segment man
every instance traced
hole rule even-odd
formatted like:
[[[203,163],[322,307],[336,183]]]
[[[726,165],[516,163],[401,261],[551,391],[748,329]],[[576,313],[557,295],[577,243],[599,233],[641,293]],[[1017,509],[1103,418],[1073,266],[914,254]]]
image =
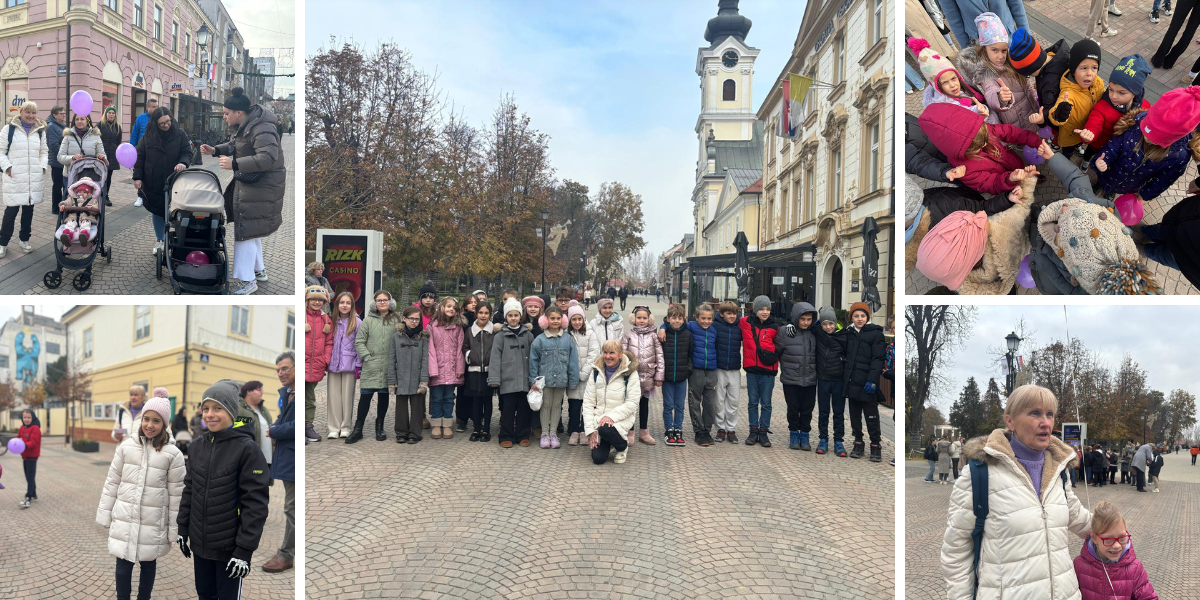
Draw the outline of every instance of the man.
[[[241,399],[237,416],[252,419],[254,427],[254,437],[261,450],[268,465],[273,463],[273,453],[270,440],[267,435],[267,431],[272,421],[270,415],[263,402],[263,384],[259,381],[250,381],[241,386],[239,393]]]
[[[65,196],[65,188],[66,184],[63,172],[63,166],[57,159],[63,137],[64,128],[66,124],[66,112],[64,106],[54,106],[51,110],[50,119],[47,123],[46,134],[46,139],[48,146],[48,163],[51,168],[52,178],[52,213],[57,215],[60,204]]]
[[[1153,447],[1148,443],[1144,443],[1137,451],[1134,456],[1132,463],[1135,472],[1136,480],[1137,492],[1146,492],[1145,486],[1150,462],[1152,461]]]
[[[288,351],[280,355],[276,361],[278,379],[282,385],[279,391],[279,403],[280,413],[274,424],[265,433],[274,443],[273,459],[270,470],[271,478],[282,481],[285,489],[285,532],[282,545],[275,556],[261,567],[265,572],[281,572],[293,568],[295,544],[295,479],[294,474],[295,452],[295,442],[294,437],[296,421],[295,412],[295,357],[294,352]]]
[[[623,313],[626,309],[626,302],[629,294],[627,286],[623,286],[620,290],[619,294],[621,309]]]
[[[133,385],[129,391],[129,400],[118,407],[116,419],[112,432],[112,439],[119,443],[132,432],[136,435],[138,425],[138,419],[146,398],[145,389],[139,385]]]
[[[157,99],[151,98],[147,101],[145,112],[137,117],[130,134],[130,144],[136,147],[138,142],[144,134],[147,126],[150,120],[151,113],[158,107],[158,103]]]

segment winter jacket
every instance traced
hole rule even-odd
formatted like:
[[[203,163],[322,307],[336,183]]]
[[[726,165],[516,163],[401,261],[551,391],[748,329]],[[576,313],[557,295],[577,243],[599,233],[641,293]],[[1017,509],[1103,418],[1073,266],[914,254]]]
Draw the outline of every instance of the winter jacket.
[[[1069,68],[1069,58],[1071,47],[1064,39],[1060,39],[1049,47],[1043,47],[1047,57],[1041,71],[1036,77],[1036,88],[1040,107],[1045,109],[1046,116],[1044,125],[1051,125],[1048,118],[1051,108],[1057,104],[1060,91],[1060,87],[1062,78]]]
[[[495,336],[493,340],[488,378],[488,385],[499,386],[498,394],[504,394],[528,391],[530,387],[529,370],[530,351],[534,338],[530,330],[523,326],[514,331],[505,325]]]
[[[797,302],[791,309],[790,327],[783,328],[774,336],[773,343],[777,350],[780,381],[785,384],[803,386],[815,386],[817,378],[817,360],[818,348],[814,329],[819,328],[817,310],[809,302]],[[800,317],[806,314],[812,314],[812,321],[807,329],[800,329],[798,322]]]
[[[987,123],[999,123],[999,118],[995,112],[987,111],[983,95],[973,89],[970,84],[960,74],[959,79],[966,96],[956,97],[951,97],[942,92],[936,85],[928,84],[922,93],[922,102],[925,107],[941,103],[963,108],[984,116]],[[958,70],[952,70],[957,74]]]
[[[928,180],[947,183],[946,173],[953,168],[946,159],[945,155],[932,144],[920,127],[918,117],[905,112],[905,172]],[[954,184],[962,186],[957,179]]]
[[[692,362],[694,370],[714,370],[718,368],[717,359],[718,355],[717,346],[717,331],[712,324],[706,329],[700,326],[696,320],[686,322],[686,327],[692,335],[693,342],[692,349]]]
[[[636,328],[626,333],[621,342],[622,349],[633,354],[637,359],[642,392],[642,396],[649,396],[654,388],[656,382],[662,382],[664,377],[664,359],[662,346],[657,337],[657,330],[652,327],[647,327],[648,331],[639,333]]]
[[[295,431],[296,427],[295,400],[295,391],[284,387],[279,389],[279,399],[278,404],[280,412],[274,423],[268,429],[269,435],[273,442],[273,450],[270,471],[271,478],[283,481],[295,481]]]
[[[953,166],[965,165],[967,171],[962,180],[967,187],[986,193],[998,194],[1010,191],[1017,185],[1008,179],[1013,170],[1025,167],[1022,157],[1006,147],[1004,143],[1035,147],[1040,146],[1041,138],[1035,133],[1007,125],[987,125],[989,136],[988,145],[973,157],[967,157],[966,152],[980,128],[984,126],[983,117],[946,105],[932,105],[924,111],[919,120],[922,129],[937,148],[943,152]]]
[[[593,331],[589,327],[586,334],[582,334],[576,331],[571,331],[569,335],[575,342],[577,346],[578,370],[579,379],[576,388],[568,389],[567,394],[568,399],[582,399],[586,386],[585,376],[595,362],[601,355],[600,344]]]
[[[246,402],[244,398],[239,399],[239,408],[237,416],[242,419],[246,419],[251,427],[256,444],[261,448],[262,442],[262,430],[260,426],[259,417],[255,410]],[[262,412],[262,420],[268,424],[268,429],[271,422],[271,416],[267,408],[267,404],[264,399],[260,404],[258,412]]]
[[[346,331],[350,323],[350,319],[337,319],[333,328],[331,356],[327,370],[331,373],[349,373],[362,366],[362,360],[358,355],[355,345],[358,331],[363,321],[356,315],[352,313],[351,317],[356,325],[355,331],[347,335]]]
[[[136,147],[146,132],[146,129],[150,121],[150,112],[146,111],[137,117],[131,130],[130,139],[130,143]]]
[[[771,365],[762,364],[759,357],[758,349],[767,354],[778,354],[775,341],[778,333],[778,323],[771,317],[765,322],[761,321],[756,315],[749,315],[738,320],[742,334],[743,354],[743,368],[746,372],[760,375],[775,376],[779,368],[778,362]]]
[[[1189,133],[1171,145],[1164,160],[1156,162],[1147,161],[1144,153],[1137,148],[1143,138],[1140,125],[1147,113],[1143,111],[1131,111],[1132,119],[1136,126],[1131,126],[1113,136],[1091,163],[1095,169],[1095,161],[1102,153],[1108,168],[1102,172],[1096,169],[1099,187],[1107,194],[1139,193],[1144,200],[1153,200],[1173,185],[1185,172],[1192,156],[1188,145],[1195,133]]]
[[[1000,124],[1005,124],[1036,133],[1041,126],[1029,122],[1028,117],[1037,111],[1038,107],[1036,86],[1033,78],[1026,78],[1023,86],[1006,74],[997,73],[984,59],[980,59],[973,48],[958,54],[958,66],[963,76],[977,89],[982,93],[991,114],[996,115]],[[1000,100],[1000,79],[1004,79],[1004,85],[1008,87],[1012,95],[1010,102],[1005,103]]]
[[[389,363],[389,354],[393,336],[396,332],[397,326],[402,326],[402,321],[393,301],[386,318],[382,317],[372,302],[355,337],[355,348],[362,361],[362,368],[359,381],[361,390],[386,389],[388,384],[386,376]]]
[[[1096,450],[1092,452],[1092,467],[1100,471],[1107,471],[1109,466],[1108,460],[1103,451]]]
[[[988,0],[947,0],[939,3],[942,8],[946,20],[960,48],[967,48],[973,44],[978,44],[978,34],[975,22],[976,17],[985,12],[992,12],[999,17],[1007,32],[1012,32],[1017,28],[1029,28],[1022,0],[1004,0],[1000,2]]]
[[[815,325],[814,333],[817,343],[817,379],[832,381],[842,381],[845,369],[845,363],[847,334],[845,329],[837,329],[831,334],[824,332],[819,323]]]
[[[741,346],[742,338],[741,329],[736,319],[732,324],[728,323],[718,314],[713,323],[712,327],[716,332],[716,346],[717,368],[723,370],[740,370],[742,366]]]
[[[596,431],[600,421],[605,417],[612,419],[614,428],[624,437],[633,428],[640,404],[640,383],[637,360],[630,352],[624,352],[620,365],[611,377],[606,380],[606,374],[603,358],[597,359],[585,377],[586,385],[582,409],[585,436]]]
[[[117,436],[117,430],[122,429],[126,430],[123,435],[127,437],[132,434],[136,435],[138,427],[137,419],[140,415],[140,411],[144,408],[144,404],[135,412],[127,399],[117,407],[117,413],[111,436],[114,441],[118,441]]]
[[[692,370],[692,363],[691,359],[693,342],[692,333],[685,327],[681,327],[677,330],[668,325],[665,329],[666,340],[661,343],[663,372],[663,381],[669,383],[676,383],[689,380]],[[718,329],[718,369],[721,363],[720,329]],[[727,331],[736,331],[740,334],[740,330],[734,326],[721,321]],[[737,352],[740,358],[740,347]],[[727,334],[726,340],[730,339]]]
[[[137,160],[133,168],[132,176],[134,180],[143,182],[140,194],[143,198],[143,206],[154,215],[165,217],[166,195],[166,181],[172,174],[176,166],[181,164],[186,167],[191,165],[192,155],[191,143],[186,133],[177,127],[167,132],[156,131],[154,135],[143,136],[139,141],[137,147]]]
[[[187,467],[182,452],[177,448],[173,435],[160,451],[139,435],[126,438],[116,449],[97,510],[96,523],[109,528],[108,547],[110,555],[130,562],[151,561],[166,555],[175,547],[177,521]]]
[[[286,174],[284,155],[279,143],[279,136],[274,125],[277,118],[271,110],[254,104],[245,115],[244,120],[228,143],[216,146],[214,156],[235,155],[235,172],[262,174],[256,183],[233,181],[232,207],[227,205],[227,211],[235,226],[236,241],[265,237],[275,232],[281,226]]]
[[[425,330],[429,332],[428,354],[428,370],[430,386],[450,385],[455,386],[463,384],[466,370],[465,357],[462,348],[465,338],[463,326],[465,322],[461,316],[448,325],[440,325],[435,321]]]
[[[3,183],[1,187],[5,207],[37,204],[43,199],[44,175],[48,167],[48,153],[46,123],[40,119],[35,122],[27,135],[21,123],[21,119],[18,115],[0,130],[0,179]],[[9,129],[13,130],[12,143],[8,142]]]
[[[949,450],[949,454],[951,459],[957,459],[961,457],[962,445],[957,439],[951,443]]]
[[[624,322],[615,310],[609,319],[605,319],[598,313],[587,325],[589,331],[593,332],[601,346],[608,340],[615,340],[620,341],[624,335]]]
[[[1164,459],[1160,453],[1153,453],[1151,459],[1147,462],[1150,476],[1155,477],[1159,475],[1161,469],[1164,464]]]
[[[464,329],[464,337],[462,349],[466,368],[464,394],[470,397],[491,397],[494,391],[488,386],[487,381],[490,365],[491,351],[494,339],[493,333],[495,326],[490,323],[481,328],[473,322]]]
[[[123,131],[119,123],[114,123],[113,127],[98,126],[100,133],[105,155],[108,159],[108,167],[110,172],[121,169],[116,157],[116,151],[123,141]]]
[[[936,443],[936,449],[938,457],[937,462],[937,474],[950,474],[952,465],[950,457],[950,441],[942,439]]]
[[[74,155],[82,155],[86,157],[99,157],[106,156],[100,130],[96,127],[92,127],[86,130],[82,140],[74,127],[65,128],[57,158],[64,168],[69,168],[74,161]]]
[[[22,425],[18,431],[18,437],[25,443],[25,449],[21,454],[23,460],[33,460],[40,457],[41,441],[42,433],[39,425],[34,424],[28,426]]]
[[[306,307],[305,312],[306,327],[305,338],[305,383],[315,383],[321,381],[324,377],[332,355],[332,326],[331,319],[323,312],[310,309]]]
[[[64,132],[64,126],[52,118],[44,122],[46,124],[44,137],[47,144],[48,156],[48,166],[60,168],[62,167],[57,158]]]
[[[1200,287],[1200,225],[1200,195],[1185,197],[1169,209],[1162,218],[1160,225],[1164,240],[1162,243],[1170,249],[1183,275],[1194,286]]]
[[[1081,595],[1081,600],[1109,600],[1113,598],[1128,598],[1132,600],[1158,600],[1158,596],[1149,581],[1147,573],[1142,563],[1137,559],[1131,541],[1117,563],[1104,562],[1097,557],[1089,537],[1084,541],[1079,555],[1074,558],[1073,564]]]
[[[574,339],[566,335],[564,330],[560,329],[558,335],[551,336],[549,332],[545,332],[534,340],[530,348],[529,365],[530,382],[540,376],[545,378],[545,386],[549,388],[560,388],[573,389],[579,385],[579,363],[578,348]]]
[[[1119,112],[1105,97],[1096,103],[1088,117],[1084,128],[1092,132],[1095,136],[1092,142],[1088,145],[1096,149],[1101,149],[1111,139],[1116,122],[1126,113]],[[1150,103],[1143,99],[1140,108],[1145,111],[1150,108]]]
[[[250,428],[236,421],[231,427],[216,432],[208,431],[190,444],[183,492],[177,519],[179,535],[189,535],[191,551],[197,556],[225,564],[231,556],[248,562],[258,546],[268,511],[268,467],[260,449],[254,442]]]
[[[1071,547],[1087,532],[1091,516],[1070,488],[1059,484],[1060,474],[1076,460],[1074,450],[1053,436],[1045,454],[1039,498],[1026,470],[1017,461],[1010,444],[1010,433],[998,428],[986,437],[973,438],[966,443],[963,452],[965,459],[984,461],[988,466],[988,491],[989,513],[985,522],[978,568],[979,578],[977,599],[985,600],[1013,597],[1053,600],[1080,600],[1079,588],[1073,568]],[[975,582],[973,541],[971,535],[975,525],[971,478],[965,475],[956,479],[950,498],[946,529],[941,550],[942,574],[948,586],[948,598],[971,598]]]
[[[873,383],[878,387],[882,371],[886,348],[883,328],[878,325],[867,322],[860,331],[852,325],[846,328],[846,367],[843,374],[844,392],[847,398],[862,401],[874,401],[874,397],[865,393],[864,386],[868,381]]]
[[[431,332],[426,328],[413,337],[403,322],[398,322],[394,328],[389,349],[386,371],[386,381],[388,386],[395,386],[396,395],[410,395],[419,393],[418,388],[423,383],[429,384],[430,378],[430,368],[434,357],[429,348]]]
[[[1073,80],[1071,73],[1064,73],[1059,82],[1060,90],[1057,101],[1054,106],[1048,109],[1046,119],[1049,123],[1058,127],[1058,145],[1064,147],[1077,145],[1082,141],[1074,131],[1086,125],[1088,117],[1094,106],[1103,95],[1106,89],[1106,84],[1098,74],[1090,87],[1085,89]],[[1055,115],[1058,105],[1064,102],[1069,102],[1071,107],[1068,117],[1060,122]]]

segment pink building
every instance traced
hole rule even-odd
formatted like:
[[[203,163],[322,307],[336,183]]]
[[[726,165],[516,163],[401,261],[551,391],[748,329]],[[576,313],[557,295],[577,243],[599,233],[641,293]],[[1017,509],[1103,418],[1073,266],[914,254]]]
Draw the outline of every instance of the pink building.
[[[0,0],[0,97],[4,98],[6,116],[15,115],[23,101],[32,100],[38,104],[42,117],[47,119],[52,105],[68,106],[68,97],[77,90],[87,90],[95,101],[91,118],[97,124],[106,107],[115,104],[127,138],[136,117],[144,111],[147,98],[155,98],[167,106],[177,106],[180,95],[195,95],[189,73],[199,61],[197,32],[203,24],[215,30],[195,0],[73,0],[69,10],[67,0]]]

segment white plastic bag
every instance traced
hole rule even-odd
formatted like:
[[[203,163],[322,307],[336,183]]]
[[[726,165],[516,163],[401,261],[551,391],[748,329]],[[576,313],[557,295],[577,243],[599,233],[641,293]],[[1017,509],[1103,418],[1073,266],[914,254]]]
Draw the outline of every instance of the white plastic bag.
[[[531,410],[539,412],[543,402],[542,391],[545,385],[545,376],[539,376],[534,380],[533,388],[527,395],[527,399]]]

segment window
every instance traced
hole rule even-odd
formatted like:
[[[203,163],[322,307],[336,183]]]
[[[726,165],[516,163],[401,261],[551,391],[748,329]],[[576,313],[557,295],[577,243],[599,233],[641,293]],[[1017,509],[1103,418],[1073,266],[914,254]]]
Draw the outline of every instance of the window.
[[[808,221],[814,218],[815,185],[814,170],[810,168],[805,171],[805,179],[807,182],[807,201],[805,205],[805,220]]]
[[[114,106],[118,112],[118,121],[119,119],[120,109],[118,103],[118,99],[120,95],[120,91],[119,84],[111,82],[105,81],[102,84],[102,113],[110,106]]]
[[[61,355],[61,349],[60,344],[53,342],[46,342],[46,354]]]
[[[177,22],[172,22],[172,29],[171,48],[173,52],[178,52],[178,33],[179,27]]]
[[[845,81],[845,40],[844,36],[839,35],[835,41],[834,75],[833,79],[838,83]]]
[[[880,126],[878,120],[870,125],[868,136],[870,158],[869,163],[870,172],[868,178],[869,184],[868,191],[873,192],[879,189],[879,173],[881,148],[880,141]]]
[[[872,46],[880,41],[883,36],[883,0],[873,0],[874,5],[872,19],[872,27],[871,44]]]
[[[841,207],[842,181],[842,153],[840,147],[831,151],[830,158],[830,199],[829,210],[833,210]]]
[[[162,7],[156,4],[153,12],[154,16],[154,23],[153,36],[155,40],[162,41]]]
[[[110,9],[114,11],[119,12],[118,0],[105,0],[104,5]]]
[[[134,25],[139,28],[144,28],[143,22],[144,20],[144,0],[134,0]]]
[[[190,33],[185,33],[184,52],[184,57],[185,61],[190,60],[191,38]]]
[[[291,350],[295,350],[295,336],[296,316],[294,312],[289,310],[287,316],[287,323],[285,339],[285,348]]]
[[[0,355],[0,368],[9,368],[9,357],[6,355]]]
[[[231,306],[230,329],[231,334],[239,337],[248,338],[250,306]]]
[[[736,94],[736,84],[733,79],[728,79],[723,82],[722,101],[734,101]]]
[[[83,358],[86,360],[92,358],[93,352],[93,332],[90,327],[83,332]]]
[[[5,8],[10,8],[16,6],[25,4],[27,0],[5,0]]]
[[[151,307],[146,305],[135,306],[135,334],[134,341],[136,342],[150,338],[151,332]]]

